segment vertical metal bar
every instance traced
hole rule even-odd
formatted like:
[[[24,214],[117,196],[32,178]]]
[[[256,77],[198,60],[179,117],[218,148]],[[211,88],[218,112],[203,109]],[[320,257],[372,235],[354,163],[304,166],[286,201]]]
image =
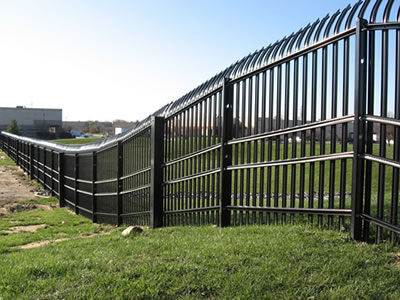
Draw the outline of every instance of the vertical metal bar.
[[[202,123],[203,130],[203,134],[202,132],[203,138],[203,148],[207,147],[207,125],[208,127],[207,120],[207,99],[205,99],[202,103],[204,108],[203,111],[203,125]],[[206,176],[202,176],[201,178],[202,186],[202,207],[206,207]],[[207,155],[205,154],[201,155],[202,159],[202,166],[203,166],[202,170],[205,171],[206,169],[206,163]],[[203,210],[202,214],[203,224],[207,223],[206,222],[205,218],[206,214]]]
[[[34,146],[31,142],[29,145],[29,171],[30,179],[33,180],[34,178]]]
[[[294,61],[293,87],[293,126],[297,126],[298,120],[298,96],[299,66],[299,61],[297,57]],[[291,171],[291,185],[290,208],[294,208],[296,204],[296,186],[297,182],[296,178],[297,170],[297,165],[293,163]],[[297,158],[297,133],[292,134],[292,158]],[[294,214],[290,214],[290,223],[293,224],[294,222]]]
[[[338,44],[336,41],[333,45],[332,76],[332,88],[331,111],[331,118],[337,118],[337,89],[338,83],[337,85],[338,77]],[[329,176],[329,185],[328,208],[334,208],[335,186],[335,177],[336,161],[332,160],[329,164],[330,171]],[[330,144],[331,142],[330,152],[331,154],[336,153],[336,125],[332,125],[331,129]],[[330,230],[333,225],[333,217],[328,215],[328,226]]]
[[[198,103],[199,111],[199,120],[198,118],[199,124],[199,149],[201,149],[204,147],[203,142],[203,102]],[[198,188],[198,197],[197,206],[198,208],[202,207],[203,197],[202,179],[201,177],[196,179],[197,180]],[[203,160],[201,155],[199,155],[198,157],[197,155],[198,161],[198,172],[202,172],[203,164]],[[202,212],[198,212],[197,214],[198,220],[198,224],[202,224],[202,216],[203,216]]]
[[[240,119],[240,83],[236,83],[234,88],[235,90],[235,113],[234,122],[233,126],[235,126],[235,131],[234,135],[236,139],[240,137],[240,125],[239,127]],[[238,177],[239,171],[234,169],[233,174],[234,178],[233,179],[234,183],[233,192],[234,193],[233,198],[233,205],[236,206],[238,205]],[[239,158],[239,145],[234,145],[234,156],[233,160],[235,165],[239,164],[238,160]],[[238,222],[237,211],[233,211],[233,225],[236,225]]]
[[[36,178],[39,183],[40,181],[40,172],[39,174],[40,168],[40,163],[39,165],[40,159],[40,147],[37,145],[35,146],[36,150],[36,162],[35,164],[36,168],[36,172],[35,177]]]
[[[396,49],[395,72],[395,115],[394,117],[398,120],[400,120],[400,31],[399,28],[396,32]],[[393,173],[392,177],[393,179],[392,192],[391,215],[390,220],[391,224],[398,226],[398,214],[399,192],[399,168],[393,168]],[[400,128],[397,126],[395,126],[394,131],[394,141],[393,159],[396,161],[400,161]],[[396,234],[392,232],[391,235],[391,240],[394,241],[396,237]]]
[[[181,113],[177,115],[178,129],[178,143],[177,141],[178,149],[178,157],[181,157],[182,153],[181,152],[182,136],[181,125]],[[181,191],[181,183],[179,182],[174,185],[176,185],[177,205],[177,209],[180,210],[182,209],[181,204],[182,206]],[[178,162],[174,165],[177,169],[177,178],[181,178],[182,177],[181,170],[181,162]],[[180,221],[180,217],[178,215],[178,224],[176,225],[181,225]]]
[[[193,107],[194,111],[194,151],[197,151],[199,149],[198,146],[198,133],[199,127],[198,120],[198,105],[196,105]],[[197,160],[195,163],[197,169]]]
[[[46,163],[47,165],[46,158],[46,152],[47,152],[45,147],[43,147],[43,186],[46,191],[47,189],[47,183],[46,185],[47,177],[46,175],[47,173],[46,170],[47,172]]]
[[[285,106],[284,115],[284,128],[289,128],[289,116],[290,84],[290,62],[287,62],[285,70],[285,97],[284,108]],[[283,171],[282,194],[282,207],[286,207],[287,205],[288,182],[288,168],[285,164],[283,167]],[[284,140],[283,159],[288,159],[289,147],[288,134],[284,135]],[[286,214],[282,214],[282,220],[283,224],[286,224]]]
[[[368,46],[368,104],[367,113],[373,116],[374,112],[374,101],[375,95],[374,96],[375,87],[375,31],[369,31]],[[365,194],[364,203],[363,207],[364,213],[369,215],[371,212],[372,172],[372,162],[368,160],[365,163]],[[371,154],[373,153],[373,131],[374,123],[371,122],[367,122],[366,147],[366,153]],[[370,224],[369,222],[364,222],[363,227],[363,239],[368,240]]]
[[[178,135],[178,117],[177,115],[173,117],[174,127],[174,136],[173,153],[173,157],[174,159],[178,157],[178,147],[177,149],[179,136]],[[173,193],[172,196],[172,208],[173,210],[177,210],[178,204],[178,199],[177,195],[178,191],[176,183],[173,183],[171,188]],[[178,178],[178,167],[176,163],[172,166],[173,172],[173,177],[174,179]],[[176,223],[177,218],[175,213],[172,217],[173,226],[177,224]]]
[[[199,104],[199,149],[203,149],[204,147],[203,140],[204,142],[204,135],[203,131],[204,129],[203,116],[203,112],[204,108],[203,107],[204,101],[201,101]]]
[[[16,152],[15,150],[16,154],[16,163],[19,167],[20,166],[19,147],[19,140],[16,140]]]
[[[165,144],[166,151],[164,154],[164,161],[167,162],[170,160],[170,156],[171,134],[171,124],[170,119],[166,119],[165,122],[166,130],[165,128],[166,134],[166,146]],[[164,187],[165,191],[165,197],[163,206],[164,206],[163,210],[168,211],[170,208],[170,193],[171,195],[170,189],[170,185],[167,185]],[[171,167],[167,165],[164,169],[165,173],[165,181],[171,180],[170,179],[170,173]],[[164,215],[163,223],[168,226],[169,222],[169,217],[168,215]]]
[[[97,155],[95,151],[93,151],[92,154],[92,220],[94,223],[97,222],[97,218],[96,213],[97,210],[96,205],[96,195],[95,197],[96,191],[97,171]]]
[[[184,111],[184,154],[188,154],[189,152],[189,132],[190,134],[189,127],[189,109],[188,109]],[[188,190],[190,181],[185,181],[183,185],[184,187],[183,191],[184,195],[185,203],[185,208],[186,210],[189,206],[189,195]],[[183,175],[188,177],[189,173],[189,165],[190,159],[183,161],[184,166]],[[187,212],[185,215],[185,224],[189,224],[189,215]]]
[[[317,62],[318,54],[317,50],[312,52],[312,66],[311,75],[312,79],[311,86],[311,123],[316,122],[316,111],[317,89],[318,67],[317,65],[319,63]],[[314,192],[315,170],[315,163],[310,161],[309,174],[309,199],[308,208],[314,208]],[[311,157],[315,155],[316,131],[315,129],[311,129],[310,155]],[[313,223],[313,215],[308,216],[310,222]]]
[[[367,65],[366,61],[367,57],[367,37],[365,29],[367,21],[363,19],[357,19],[356,31],[355,76],[355,91],[354,112],[355,116],[354,123],[354,150],[353,167],[352,202],[351,227],[351,238],[357,240],[361,240],[362,222],[360,215],[362,211],[363,199],[364,163],[364,161],[361,157],[361,155],[364,151],[364,140],[365,122],[361,120],[361,116],[365,114],[366,90],[366,75]]]
[[[121,218],[122,210],[122,204],[123,195],[121,194],[123,186],[122,186],[123,168],[123,145],[121,141],[118,141],[117,144],[117,196],[117,226],[120,226],[122,223],[122,216]],[[164,147],[161,144],[160,147]]]
[[[381,117],[387,117],[388,97],[388,30],[382,30],[382,46],[381,77],[382,75],[381,84]],[[385,186],[385,164],[379,164],[378,194],[377,217],[383,221],[384,215]],[[380,128],[380,136],[379,157],[386,157],[386,137],[387,139],[386,124],[381,123]],[[379,244],[383,237],[383,227],[378,226],[376,234],[376,240]]]
[[[307,123],[307,103],[308,81],[308,56],[304,54],[303,59],[302,85],[302,122],[302,126]],[[304,209],[305,193],[305,165],[303,162],[300,166],[300,192],[299,207]],[[305,158],[306,154],[306,132],[304,129],[301,133],[301,151],[300,156]]]
[[[217,109],[218,113],[216,115],[218,116],[217,121],[217,126],[219,129],[217,134],[218,134],[217,142],[221,144],[223,132],[222,119],[222,114],[223,98],[222,91],[217,93],[216,97],[217,101]],[[221,195],[220,192],[221,188],[221,177],[218,173],[216,176],[216,203],[220,205],[221,198],[220,200]],[[216,152],[216,162],[217,168],[221,168],[221,167],[223,163],[221,160],[221,149],[217,149]],[[218,210],[216,213],[216,224],[220,226],[220,213]]]
[[[189,136],[190,142],[190,153],[193,153],[194,149],[194,125],[195,127],[194,118],[194,111],[195,107],[194,106],[190,108],[190,138]],[[194,183],[193,179],[189,181],[189,207],[190,209],[194,207],[193,202],[195,198],[193,194]],[[195,173],[195,158],[191,158],[190,160],[189,158],[189,174],[191,175]],[[190,219],[189,221],[192,226],[194,223],[193,217],[193,213],[190,214]]]
[[[64,190],[64,171],[65,173],[64,166],[64,154],[63,152],[59,152],[58,157],[58,181],[59,181],[58,185],[59,205],[61,207],[65,207]],[[33,149],[33,145],[31,143],[30,145]],[[31,154],[31,158],[32,160],[32,156]]]
[[[54,175],[53,177],[54,173],[54,150],[50,150],[51,162],[51,191],[52,196],[56,195],[55,194],[54,187]]]
[[[242,84],[241,97],[242,104],[241,117],[241,135],[242,137],[246,135],[246,85],[246,81],[244,80],[240,83]],[[245,172],[244,170],[240,170],[240,205],[243,206],[245,194],[244,185],[245,175],[244,177]],[[240,163],[243,164],[245,163],[245,143],[241,143],[241,148]],[[239,213],[239,221],[241,226],[244,222],[243,219],[243,213],[241,210]]]
[[[252,79],[251,76],[248,80],[247,106],[248,110],[247,125],[248,127],[247,132],[247,136],[250,136],[252,132],[251,128],[252,126]],[[246,206],[250,206],[250,197],[251,191],[250,193],[251,174],[250,169],[249,167],[246,171]],[[247,146],[247,158],[246,162],[249,163],[251,162],[252,143],[248,142],[246,146]],[[250,224],[250,216],[248,211],[246,211],[246,224]]]
[[[220,179],[221,183],[220,188],[220,219],[219,217],[221,227],[230,226],[230,211],[225,208],[231,203],[231,183],[232,179],[231,172],[225,169],[232,164],[232,146],[227,144],[232,138],[233,107],[233,85],[229,83],[229,78],[224,78],[222,93],[222,107],[221,114],[222,128],[221,151],[220,150],[221,158],[221,164]]]
[[[217,97],[215,94],[212,98],[213,102],[212,101],[213,108],[213,112],[211,115],[213,128],[212,133],[213,137],[212,138],[212,144],[215,145],[216,143],[216,133],[217,129],[216,122],[216,107]],[[211,191],[212,195],[211,206],[215,206],[215,182],[216,176],[214,173],[211,178]],[[216,168],[216,150],[212,151],[212,169]],[[215,224],[215,212],[212,212],[212,216],[211,220],[212,224]]]
[[[186,118],[187,112],[187,110],[186,109],[183,113],[182,111],[182,155],[184,155],[188,153],[187,150],[187,144],[188,146],[187,139],[187,126],[186,121],[187,123],[187,116]]]
[[[281,102],[282,92],[281,88],[282,76],[282,67],[280,64],[277,68],[277,91],[276,122],[276,128],[277,130],[281,128]],[[280,175],[280,167],[276,165],[274,175],[275,179],[274,198],[274,207],[279,207],[279,197]],[[277,136],[275,140],[276,144],[275,157],[276,160],[280,160],[281,140],[281,136]],[[278,213],[274,213],[274,224],[278,224]]]
[[[164,132],[163,133],[164,125],[164,117],[152,117],[151,124],[151,176],[150,199],[150,227],[154,228],[162,226],[163,217],[162,186],[162,174],[163,154]]]
[[[200,135],[201,130],[200,123],[201,117],[199,117],[200,115],[200,104],[196,104],[198,105],[195,105],[196,110],[195,113],[195,151],[197,151],[201,148],[199,139],[201,139],[201,133]],[[200,186],[199,181],[198,179],[194,179],[194,204],[195,208],[199,208],[200,206]],[[195,170],[194,171],[195,173],[200,172],[200,159],[197,155],[194,159]],[[200,215],[197,211],[194,214],[194,220],[195,224],[199,224],[200,222]]]
[[[273,129],[273,107],[274,103],[273,99],[274,95],[274,69],[270,69],[269,92],[269,114],[268,127],[268,131],[272,131]],[[272,191],[271,193],[272,187],[272,167],[268,167],[267,170],[267,207],[271,207],[271,203]],[[268,141],[268,161],[272,161],[273,138],[269,138]],[[269,212],[268,211],[266,215],[266,219],[268,226],[271,222],[271,217]]]
[[[348,111],[349,83],[349,38],[345,38],[343,46],[343,85],[342,104],[343,116],[348,115]],[[339,208],[344,210],[346,202],[346,188],[347,182],[346,178],[347,170],[347,163],[346,159],[341,159],[340,182],[340,191]],[[342,124],[341,137],[341,152],[347,152],[348,147],[347,144],[347,123]],[[344,228],[345,221],[343,217],[339,217],[339,229]]]
[[[266,73],[265,71],[262,75],[262,79],[261,102],[262,109],[261,116],[261,132],[263,133],[265,132],[266,114]],[[261,168],[260,171],[260,197],[259,204],[260,206],[264,206],[264,174],[265,168]],[[265,139],[261,140],[261,157],[260,159],[263,163],[265,160],[265,145],[266,141],[264,140]],[[260,224],[262,224],[264,220],[263,221],[263,216],[264,216],[262,212],[259,213]]]
[[[75,153],[74,156],[74,197],[75,207],[74,205],[75,213],[78,214],[79,214],[79,207],[78,209],[79,203],[79,196],[78,191],[79,185],[78,181],[79,171],[79,158],[78,153]]]
[[[211,97],[207,100],[208,106],[207,104],[208,113],[207,122],[208,132],[207,136],[208,140],[208,146],[212,145],[211,144],[211,126],[212,128],[211,115],[212,99]],[[208,208],[210,205],[211,198],[210,197],[210,182],[211,176],[207,176],[207,202],[206,204]],[[211,152],[207,152],[207,170],[211,170],[211,161],[212,155],[211,157]],[[210,213],[211,212],[207,211],[207,224],[211,223],[210,222]]]
[[[320,115],[321,120],[326,120],[327,84],[327,47],[323,47],[322,52],[322,69],[321,73],[322,78],[321,87],[321,117]],[[324,208],[324,188],[325,180],[324,182],[325,176],[325,162],[321,160],[319,170],[318,198],[318,208]],[[325,139],[326,137],[325,135],[326,131],[325,127],[321,127],[320,132],[320,154],[324,156],[326,149]],[[318,215],[318,225],[322,227],[323,225],[323,215]]]
[[[259,118],[259,74],[258,74],[256,75],[255,76],[255,86],[254,91],[255,89],[254,95],[255,99],[254,125],[254,129],[253,134],[258,134]],[[253,206],[257,206],[257,183],[258,179],[257,175],[258,173],[258,168],[254,168],[253,171],[253,177],[252,198],[253,199],[252,204]],[[258,151],[259,141],[255,141],[253,147],[254,147],[253,162],[258,162]],[[252,212],[252,223],[255,224],[256,222],[256,212]]]

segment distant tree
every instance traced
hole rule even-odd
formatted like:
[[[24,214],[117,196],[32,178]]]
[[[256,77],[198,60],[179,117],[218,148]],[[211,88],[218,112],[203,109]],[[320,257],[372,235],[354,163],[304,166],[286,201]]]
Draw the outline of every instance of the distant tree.
[[[21,133],[21,132],[16,120],[12,120],[8,126],[7,131],[8,132],[13,134],[20,135]]]

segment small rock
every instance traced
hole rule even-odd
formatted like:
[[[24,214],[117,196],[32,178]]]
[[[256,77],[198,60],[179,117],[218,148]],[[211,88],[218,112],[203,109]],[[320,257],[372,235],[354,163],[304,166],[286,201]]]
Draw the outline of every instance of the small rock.
[[[141,232],[144,230],[141,227],[137,226],[129,226],[129,227],[125,229],[122,233],[122,236],[128,236],[133,232]]]
[[[61,224],[65,224],[67,222],[63,221],[62,220]]]

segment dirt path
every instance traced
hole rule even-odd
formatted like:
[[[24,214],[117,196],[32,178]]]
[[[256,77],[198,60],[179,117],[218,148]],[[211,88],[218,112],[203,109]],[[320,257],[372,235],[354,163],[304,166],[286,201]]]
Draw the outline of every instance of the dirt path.
[[[98,236],[107,235],[111,234],[113,231],[108,231],[110,232],[103,232],[95,233],[90,235],[84,236],[77,236],[69,238],[64,238],[52,240],[47,240],[36,242],[34,242],[16,247],[14,248],[21,249],[29,249],[41,247],[50,244],[66,241],[84,238],[93,238]]]
[[[35,186],[29,179],[22,170],[22,169],[16,166],[0,166],[0,205],[5,203],[16,202],[24,200],[29,200],[34,198],[38,198],[37,192],[39,191],[39,187]]]
[[[16,166],[0,166],[0,216],[4,215],[8,213],[30,209],[42,208],[43,209],[52,209],[48,205],[32,204],[21,204],[17,202],[44,197],[39,194],[43,191],[33,182],[29,178],[22,170],[22,169]]]

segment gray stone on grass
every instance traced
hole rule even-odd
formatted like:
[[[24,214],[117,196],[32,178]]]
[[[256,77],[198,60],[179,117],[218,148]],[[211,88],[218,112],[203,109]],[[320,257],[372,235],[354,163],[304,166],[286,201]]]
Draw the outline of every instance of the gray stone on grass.
[[[129,226],[129,227],[125,229],[122,233],[123,234],[121,235],[126,237],[132,234],[132,232],[137,232],[139,233],[143,231],[143,229],[141,227],[137,226]]]

